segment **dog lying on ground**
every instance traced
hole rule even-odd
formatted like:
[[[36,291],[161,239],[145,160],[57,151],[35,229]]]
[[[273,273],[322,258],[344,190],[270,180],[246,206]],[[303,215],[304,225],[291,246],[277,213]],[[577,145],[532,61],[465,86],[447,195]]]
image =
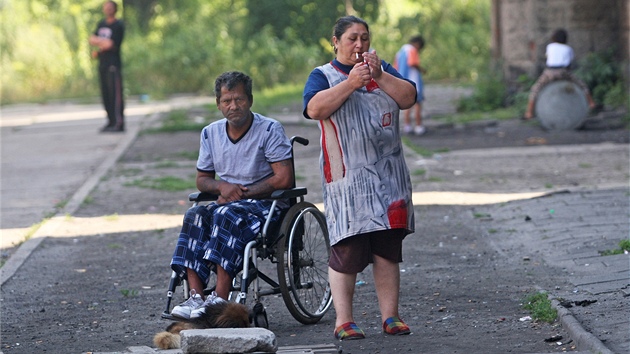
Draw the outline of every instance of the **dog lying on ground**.
[[[181,346],[181,338],[179,333],[183,330],[192,329],[221,328],[246,328],[250,326],[249,312],[246,306],[233,302],[223,301],[205,306],[205,312],[200,317],[193,319],[180,321],[171,323],[164,331],[156,334],[153,340],[155,346],[161,349],[179,349]]]

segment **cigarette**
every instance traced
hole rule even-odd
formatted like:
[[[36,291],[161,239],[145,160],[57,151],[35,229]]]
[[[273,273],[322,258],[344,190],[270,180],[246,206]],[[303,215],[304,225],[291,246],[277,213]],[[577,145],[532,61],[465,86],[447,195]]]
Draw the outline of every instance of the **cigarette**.
[[[358,60],[359,58],[359,53],[357,52],[355,52],[356,59]]]

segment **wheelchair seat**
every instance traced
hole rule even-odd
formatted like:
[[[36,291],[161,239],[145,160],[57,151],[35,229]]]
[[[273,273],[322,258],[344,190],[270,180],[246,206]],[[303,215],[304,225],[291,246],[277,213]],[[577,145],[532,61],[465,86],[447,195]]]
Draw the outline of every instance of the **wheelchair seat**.
[[[254,326],[268,328],[268,321],[265,308],[260,301],[260,297],[276,294],[282,294],[283,301],[294,318],[304,324],[315,324],[322,318],[333,302],[327,275],[328,260],[330,252],[330,244],[324,215],[316,206],[304,200],[308,190],[304,187],[295,187],[295,180],[291,189],[274,191],[268,199],[273,200],[270,213],[275,209],[279,200],[289,200],[289,208],[283,211],[278,223],[271,223],[269,218],[255,239],[247,244],[244,254],[243,268],[233,282],[230,300],[245,304],[250,286],[254,288],[252,292],[254,302],[252,318]],[[172,299],[177,286],[183,285],[184,300],[188,297],[189,289],[186,279],[180,279],[176,273],[172,272],[168,291],[166,308],[162,314],[162,318],[177,319],[170,314]],[[189,200],[195,205],[216,200],[218,196],[210,193],[197,192],[189,194]],[[262,272],[257,265],[258,259],[263,260],[267,259],[276,264],[277,280]],[[204,294],[209,294],[214,290],[217,276],[213,273]],[[307,145],[309,140],[299,137],[291,137],[291,146],[296,141],[303,145]]]

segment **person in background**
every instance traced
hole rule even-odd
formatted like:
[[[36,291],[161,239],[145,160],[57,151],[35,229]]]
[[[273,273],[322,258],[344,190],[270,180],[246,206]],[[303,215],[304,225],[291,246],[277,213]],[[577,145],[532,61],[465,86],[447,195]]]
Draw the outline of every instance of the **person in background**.
[[[552,35],[551,39],[552,43],[549,43],[546,47],[546,66],[543,72],[537,80],[531,87],[526,110],[523,119],[528,120],[533,118],[536,98],[543,86],[550,82],[557,80],[568,80],[572,81],[582,88],[586,96],[590,108],[593,109],[596,105],[586,84],[571,73],[569,69],[574,56],[573,50],[567,43],[568,35],[565,29],[556,29]]]
[[[395,56],[394,66],[403,77],[414,82],[416,85],[417,96],[415,105],[413,107],[413,113],[415,116],[415,125],[412,129],[411,118],[412,109],[408,109],[404,111],[404,133],[408,134],[413,133],[417,135],[423,135],[426,130],[422,123],[422,103],[424,99],[423,90],[423,81],[422,74],[426,74],[426,70],[420,66],[420,53],[424,47],[424,40],[422,36],[416,35],[411,38],[408,43],[402,46]]]
[[[99,60],[99,72],[100,88],[104,107],[107,113],[108,122],[101,130],[101,132],[123,132],[125,128],[124,123],[124,105],[122,75],[121,71],[122,67],[120,51],[125,31],[124,23],[116,17],[118,7],[115,1],[106,1],[103,5],[103,13],[106,17],[99,22],[96,29],[89,39],[89,44],[96,48],[92,53],[92,57]]]
[[[414,232],[414,211],[411,198],[412,190],[409,172],[404,160],[399,125],[400,110],[412,107],[416,99],[416,90],[413,83],[404,79],[390,64],[380,59],[375,51],[370,51],[370,34],[368,24],[357,16],[338,18],[333,30],[332,44],[337,57],[330,62],[314,69],[310,74],[305,85],[303,97],[304,117],[318,121],[321,134],[320,141],[321,147],[320,164],[325,212],[330,238],[329,278],[336,315],[334,337],[340,340],[365,338],[365,333],[355,322],[353,315],[353,299],[357,275],[372,262],[376,292],[381,315],[383,332],[392,335],[407,334],[411,331],[399,315],[400,263],[402,259],[402,242],[406,235]]]
[[[239,72],[225,72],[215,80],[216,105],[225,117],[206,126],[201,132],[199,156],[197,162],[197,187],[199,191],[219,195],[216,203],[191,207],[186,213],[170,267],[181,277],[187,279],[190,286],[190,297],[183,303],[174,307],[170,314],[186,319],[200,317],[206,305],[228,299],[233,279],[242,267],[245,245],[254,239],[264,225],[273,202],[268,198],[274,190],[291,188],[293,182],[292,151],[290,142],[280,122],[251,111],[253,101],[251,77]],[[203,292],[213,271],[217,274],[216,293],[209,296],[204,301]],[[271,216],[271,222],[278,222],[282,211],[288,208],[288,201],[281,200]]]

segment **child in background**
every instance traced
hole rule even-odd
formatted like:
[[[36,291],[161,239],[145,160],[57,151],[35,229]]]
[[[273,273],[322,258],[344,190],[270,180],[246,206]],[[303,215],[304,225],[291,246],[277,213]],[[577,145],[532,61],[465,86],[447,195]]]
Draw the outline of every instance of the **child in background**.
[[[568,33],[563,29],[557,29],[551,37],[552,43],[548,44],[546,48],[546,67],[541,75],[530,89],[529,99],[526,111],[523,118],[527,120],[532,119],[534,115],[535,100],[538,94],[544,85],[555,80],[569,80],[580,86],[584,91],[590,108],[593,109],[595,107],[595,103],[586,84],[572,74],[569,70],[570,65],[574,57],[573,49],[567,45]]]
[[[424,48],[424,40],[422,36],[418,35],[411,38],[407,44],[403,45],[396,55],[394,62],[394,66],[399,73],[406,79],[413,81],[416,86],[417,95],[415,105],[411,108],[404,111],[404,133],[407,134],[413,133],[417,135],[421,135],[425,133],[426,129],[422,124],[422,103],[424,99],[423,90],[423,83],[422,74],[427,72],[420,65],[419,53]],[[415,127],[412,128],[410,116],[413,108],[415,116]]]

